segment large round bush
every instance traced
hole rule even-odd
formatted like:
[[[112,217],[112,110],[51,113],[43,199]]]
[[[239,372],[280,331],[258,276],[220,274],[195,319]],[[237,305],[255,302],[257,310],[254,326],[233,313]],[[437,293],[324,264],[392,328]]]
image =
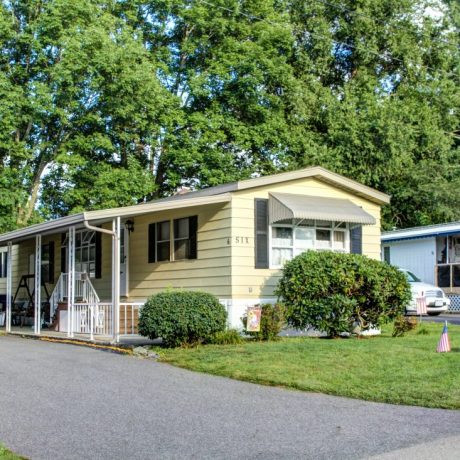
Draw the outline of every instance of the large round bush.
[[[151,339],[162,338],[165,346],[173,347],[185,344],[202,343],[210,340],[215,333],[225,330],[227,313],[216,297],[208,293],[193,291],[166,291],[150,297],[141,310],[139,321],[139,333]]]
[[[325,332],[330,336],[336,336],[343,332],[349,331],[356,322],[364,329],[370,325],[377,326],[393,319],[404,311],[411,298],[411,290],[405,275],[396,268],[384,263],[361,255],[338,253],[327,251],[308,251],[291,260],[284,266],[283,273],[277,288],[277,294],[287,306],[287,323],[298,329],[310,326]]]

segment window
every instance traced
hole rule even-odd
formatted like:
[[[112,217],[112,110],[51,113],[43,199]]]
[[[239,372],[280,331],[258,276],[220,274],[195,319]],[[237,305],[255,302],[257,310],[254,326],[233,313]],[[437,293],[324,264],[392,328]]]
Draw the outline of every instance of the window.
[[[280,267],[287,261],[309,249],[324,250],[331,250],[339,252],[349,252],[349,231],[346,223],[338,223],[324,221],[304,220],[287,220],[280,223],[276,223],[271,226],[271,237],[270,241],[271,253],[270,265],[273,267]]]
[[[85,272],[92,278],[96,278],[96,231],[80,230],[75,233],[75,272]],[[68,238],[67,234],[60,247],[68,248]],[[66,271],[67,271],[67,267],[62,267]]]
[[[384,262],[385,262],[389,264],[391,263],[390,248],[389,246],[386,246],[383,248],[384,252]]]
[[[163,221],[165,222],[160,222],[156,224],[157,233],[156,238],[157,236],[156,250],[157,256],[156,261],[163,261],[170,260],[170,221]]]
[[[178,260],[187,259],[189,254],[190,241],[189,240],[189,220],[190,219],[186,218],[174,220],[174,260]]]
[[[6,278],[7,276],[7,263],[8,253],[6,252],[0,252],[0,278]]]
[[[50,242],[47,244],[42,245],[41,252],[41,277],[43,282],[50,283],[54,283],[54,242]]]
[[[173,261],[191,259],[197,259],[197,216],[189,217],[149,224],[149,244],[148,257],[149,263],[164,261]]]

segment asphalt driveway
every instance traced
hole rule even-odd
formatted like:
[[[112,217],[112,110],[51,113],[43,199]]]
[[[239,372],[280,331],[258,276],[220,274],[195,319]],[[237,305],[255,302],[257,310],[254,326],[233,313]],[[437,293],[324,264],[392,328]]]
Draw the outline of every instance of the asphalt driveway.
[[[412,458],[423,459],[423,452],[429,454],[430,446],[445,459],[456,457],[460,438],[460,412],[388,405],[260,386],[186,371],[156,362],[74,346],[8,337],[0,337],[0,440],[13,450],[32,459],[305,459],[389,458]]]
[[[443,323],[446,321],[450,324],[460,325],[460,314],[456,313],[454,314],[447,314],[435,316],[423,316],[422,319],[425,322],[434,322]]]

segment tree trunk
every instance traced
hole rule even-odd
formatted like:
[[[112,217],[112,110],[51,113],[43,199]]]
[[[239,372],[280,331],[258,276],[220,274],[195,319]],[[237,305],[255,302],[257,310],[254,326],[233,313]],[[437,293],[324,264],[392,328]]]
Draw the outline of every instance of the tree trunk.
[[[40,161],[34,173],[31,185],[30,184],[28,196],[29,195],[28,200],[24,207],[20,207],[18,212],[17,223],[18,227],[26,226],[30,220],[37,201],[41,181],[41,177],[48,163]]]

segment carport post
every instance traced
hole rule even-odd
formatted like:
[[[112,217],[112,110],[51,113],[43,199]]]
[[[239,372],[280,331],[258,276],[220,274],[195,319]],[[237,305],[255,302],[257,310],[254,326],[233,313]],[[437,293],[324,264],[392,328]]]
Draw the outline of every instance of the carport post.
[[[8,241],[7,260],[7,264],[6,297],[7,295],[6,302],[6,332],[11,332],[11,316],[12,306],[11,302],[12,298],[12,243]]]
[[[41,235],[36,235],[35,254],[35,273],[34,306],[35,317],[34,324],[34,334],[39,335],[41,327],[41,253],[42,239]]]
[[[68,234],[68,277],[67,296],[68,300],[67,319],[67,337],[74,337],[74,298],[75,276],[75,226],[69,227]]]
[[[120,305],[120,235],[121,221],[120,217],[113,220],[112,227],[113,231],[112,248],[112,254],[113,258],[112,263],[112,294],[113,316],[113,339],[115,343],[119,343],[119,327]]]

